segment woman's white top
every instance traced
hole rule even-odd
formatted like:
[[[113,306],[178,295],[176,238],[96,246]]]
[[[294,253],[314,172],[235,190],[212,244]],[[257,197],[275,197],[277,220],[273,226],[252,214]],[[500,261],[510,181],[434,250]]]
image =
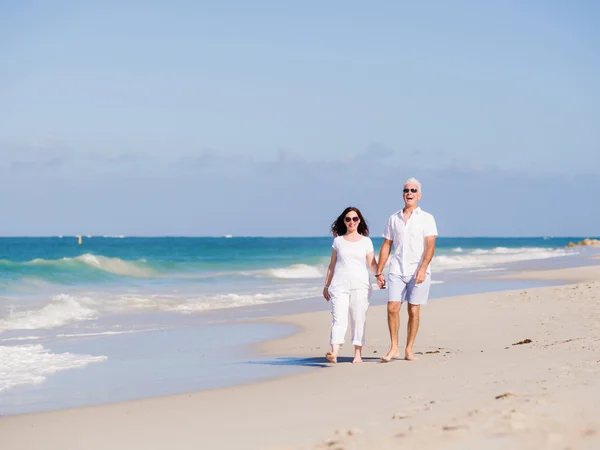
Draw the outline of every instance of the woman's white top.
[[[370,238],[364,236],[359,240],[355,242],[351,242],[347,240],[342,236],[338,236],[333,240],[332,248],[337,251],[337,256],[333,278],[330,285],[330,289],[342,288],[349,289],[361,289],[370,287],[369,271],[368,270],[366,257],[369,253],[374,252],[373,244]]]

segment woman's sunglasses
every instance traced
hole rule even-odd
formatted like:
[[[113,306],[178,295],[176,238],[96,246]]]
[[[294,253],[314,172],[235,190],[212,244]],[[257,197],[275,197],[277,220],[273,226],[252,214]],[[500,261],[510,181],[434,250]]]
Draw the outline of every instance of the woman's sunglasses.
[[[409,188],[411,189],[405,188],[403,190],[404,193],[412,192],[413,193],[417,193],[418,191],[418,189],[414,188]]]
[[[354,222],[358,222],[359,221],[359,217],[357,216],[353,216],[355,217],[345,217],[344,221],[348,223],[352,221]]]

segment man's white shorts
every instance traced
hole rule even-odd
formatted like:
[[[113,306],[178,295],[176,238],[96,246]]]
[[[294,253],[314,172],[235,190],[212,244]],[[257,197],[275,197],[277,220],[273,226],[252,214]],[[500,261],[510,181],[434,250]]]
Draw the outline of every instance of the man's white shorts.
[[[431,277],[429,273],[421,284],[416,284],[415,276],[401,276],[393,274],[388,274],[388,301],[393,302],[398,302],[400,301],[415,305],[423,305],[427,303],[431,284]]]

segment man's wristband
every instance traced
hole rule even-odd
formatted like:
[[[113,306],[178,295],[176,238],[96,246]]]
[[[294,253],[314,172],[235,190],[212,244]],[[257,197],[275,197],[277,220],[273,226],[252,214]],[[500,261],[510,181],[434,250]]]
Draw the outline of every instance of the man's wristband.
[[[383,275],[382,273],[380,273],[378,274],[375,275],[376,278]]]

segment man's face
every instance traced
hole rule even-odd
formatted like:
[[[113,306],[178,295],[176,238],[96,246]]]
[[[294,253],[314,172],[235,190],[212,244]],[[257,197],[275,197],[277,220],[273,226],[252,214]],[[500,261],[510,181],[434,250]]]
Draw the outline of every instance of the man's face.
[[[421,193],[417,184],[405,184],[403,191],[403,196],[405,203],[406,207],[416,207],[420,198],[421,198]]]

